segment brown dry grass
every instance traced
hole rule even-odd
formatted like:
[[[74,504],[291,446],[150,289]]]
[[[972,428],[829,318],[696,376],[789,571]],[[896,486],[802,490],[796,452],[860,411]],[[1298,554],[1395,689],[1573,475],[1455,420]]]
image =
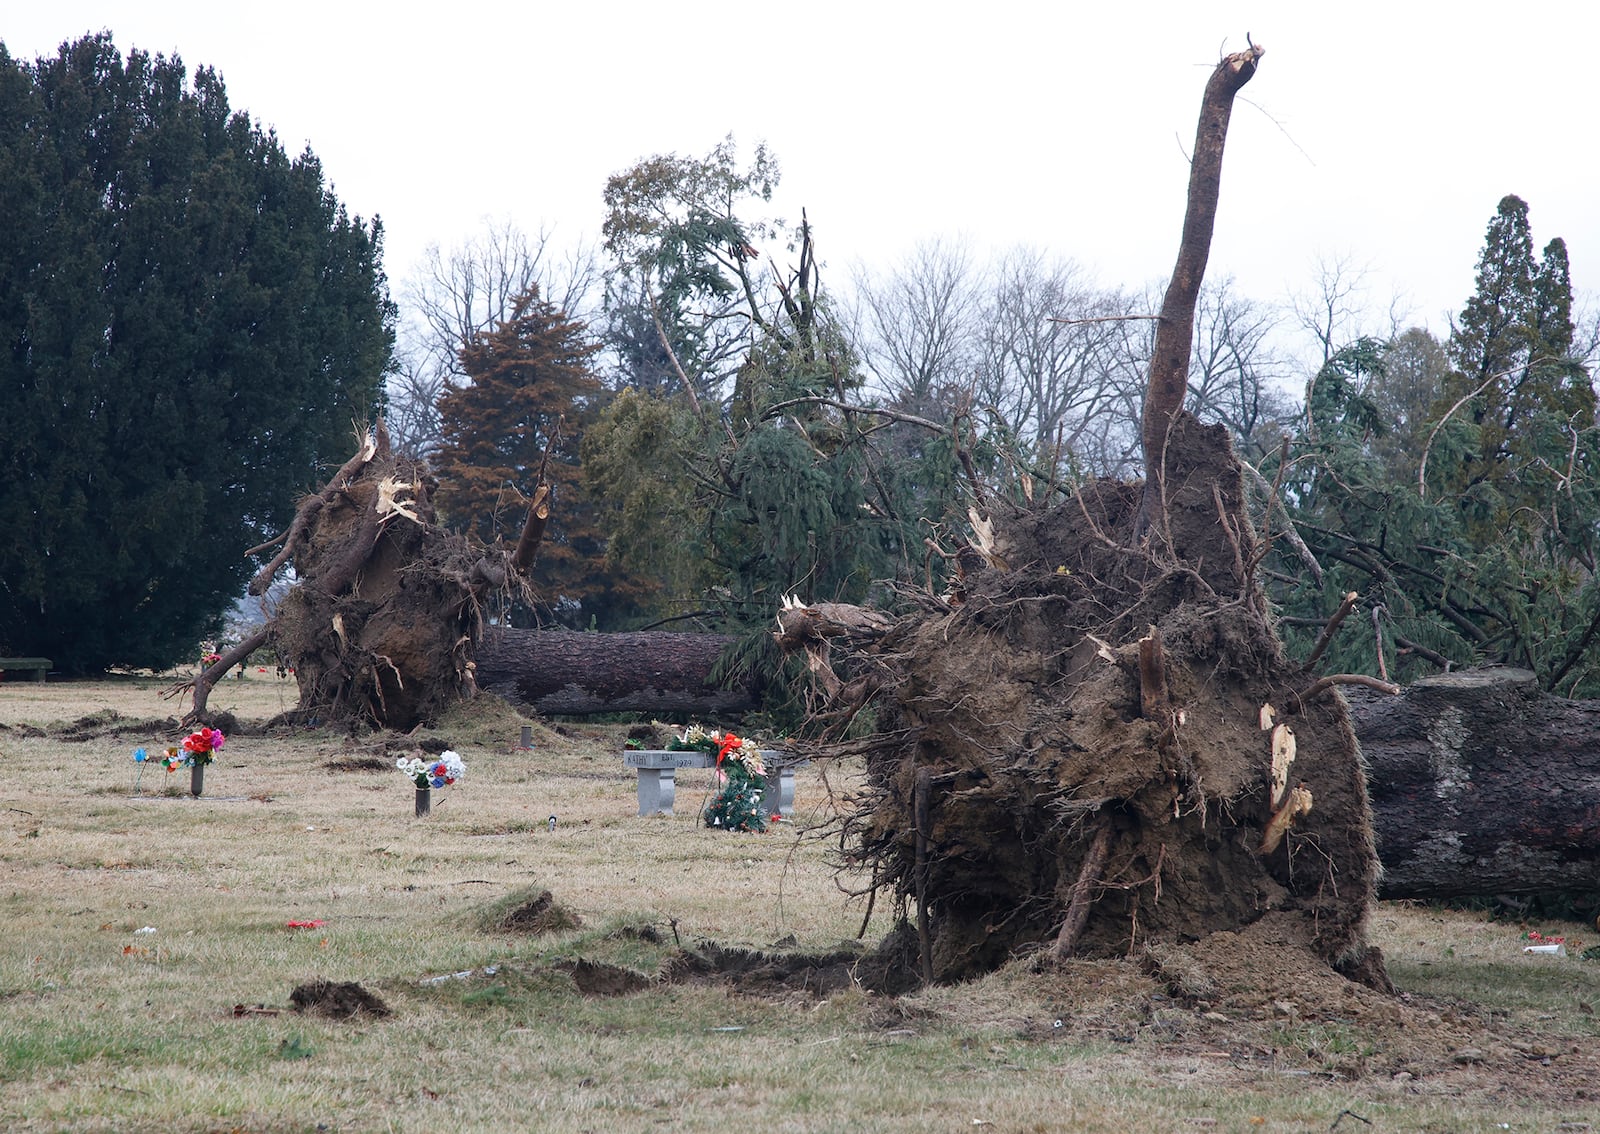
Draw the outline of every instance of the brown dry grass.
[[[154,681],[0,686],[0,838],[7,863],[0,910],[0,1119],[7,1130],[710,1130],[738,1122],[776,1131],[1005,1130],[1325,1130],[1347,1109],[1388,1130],[1549,1130],[1600,1111],[1593,1049],[1600,965],[1528,963],[1513,927],[1472,916],[1384,905],[1373,927],[1412,1003],[1381,1011],[1303,990],[1293,1015],[1235,993],[1207,1007],[1175,1001],[1136,965],[1097,961],[1038,975],[1019,962],[975,983],[889,1000],[853,988],[820,1000],[799,992],[761,999],[708,985],[658,985],[619,999],[584,999],[560,965],[580,956],[653,973],[671,951],[672,933],[756,947],[830,948],[856,935],[863,909],[839,895],[823,842],[795,837],[819,812],[827,790],[814,768],[800,774],[801,824],[770,836],[727,835],[694,825],[709,773],[682,773],[676,818],[638,819],[616,727],[536,725],[533,753],[512,750],[524,719],[494,701],[467,707],[430,734],[462,751],[469,773],[417,821],[409,787],[392,769],[335,771],[391,758],[392,737],[242,731],[230,739],[197,801],[147,772],[136,794],[132,747],[172,744],[182,732],[145,726],[72,744],[46,726],[110,710],[140,722],[177,715]],[[388,1019],[339,1022],[288,1012],[290,990],[313,979],[360,982],[395,1010]],[[536,937],[486,932],[484,914],[514,895],[546,888],[585,921],[580,929]],[[255,675],[218,691],[211,704],[259,721],[293,702],[292,687]],[[1395,1075],[1407,1031],[1483,1037],[1484,1062],[1455,1064],[1447,1047]],[[618,929],[650,923],[666,940],[658,945]],[[1507,1046],[1544,1036],[1546,1056]],[[1294,973],[1273,975],[1295,1002]],[[235,1004],[264,1010],[235,1018]]]

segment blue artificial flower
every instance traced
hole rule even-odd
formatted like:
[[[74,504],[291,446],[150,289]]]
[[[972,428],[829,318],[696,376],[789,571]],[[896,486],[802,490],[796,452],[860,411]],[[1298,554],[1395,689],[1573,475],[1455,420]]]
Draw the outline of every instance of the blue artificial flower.
[[[147,755],[146,750],[142,747],[138,747],[133,750],[133,759],[137,762],[141,763],[147,761]]]

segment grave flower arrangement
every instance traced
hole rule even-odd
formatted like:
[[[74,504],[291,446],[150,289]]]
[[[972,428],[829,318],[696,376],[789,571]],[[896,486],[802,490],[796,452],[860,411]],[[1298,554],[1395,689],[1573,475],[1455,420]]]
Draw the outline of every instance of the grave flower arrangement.
[[[144,765],[152,765],[161,767],[164,772],[171,773],[183,766],[185,762],[177,747],[170,747],[158,754],[149,754],[143,746],[133,749],[133,758],[136,764],[141,765],[141,772]]]
[[[460,755],[452,750],[447,750],[429,762],[416,757],[402,757],[396,761],[396,767],[411,780],[418,789],[441,788],[454,783],[464,775],[465,767]]]
[[[148,753],[143,746],[134,748],[132,755],[137,767],[135,790],[139,789],[145,767],[158,766],[168,775],[185,765],[185,760],[180,754],[179,747],[173,746],[155,754]]]
[[[222,748],[225,742],[224,734],[219,730],[208,727],[203,727],[182,741],[182,749],[188,754],[182,762],[188,766],[203,767],[213,762],[216,752]]]
[[[730,732],[715,735],[697,726],[690,726],[681,737],[674,737],[668,750],[698,750],[716,754],[716,768],[721,788],[706,809],[703,818],[706,826],[735,831],[765,831],[768,820],[761,805],[766,771],[758,747]]]

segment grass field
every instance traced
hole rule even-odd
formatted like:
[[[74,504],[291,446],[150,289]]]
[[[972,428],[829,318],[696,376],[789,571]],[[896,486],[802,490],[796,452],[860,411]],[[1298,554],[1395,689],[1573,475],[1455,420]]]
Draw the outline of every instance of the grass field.
[[[571,968],[581,958],[652,976],[701,939],[770,951],[825,951],[857,938],[865,908],[839,891],[827,841],[807,835],[852,780],[848,766],[799,774],[797,822],[761,836],[702,830],[693,818],[710,786],[708,773],[680,772],[677,817],[637,818],[633,777],[620,764],[620,727],[534,724],[534,750],[516,751],[521,718],[496,701],[468,706],[422,737],[446,741],[464,756],[468,773],[417,820],[410,786],[392,766],[399,737],[240,729],[207,772],[205,795],[189,798],[186,774],[138,773],[130,751],[176,743],[183,733],[157,679],[112,682],[0,684],[0,830],[6,869],[0,889],[0,1126],[7,1130],[206,1131],[662,1130],[865,1131],[1516,1130],[1599,1129],[1600,964],[1576,956],[1583,925],[1539,925],[1573,940],[1567,959],[1524,957],[1518,926],[1475,915],[1383,904],[1372,923],[1414,1020],[1456,1030],[1455,1057],[1404,1063],[1404,1027],[1383,1029],[1327,1012],[1262,1019],[1171,1001],[1136,962],[1081,962],[1041,974],[1020,961],[979,982],[891,999],[848,986],[820,996],[797,988],[752,995],[721,981],[651,982],[624,996],[583,996]],[[358,983],[392,1011],[342,1020],[292,1010],[290,991],[313,980]],[[255,672],[218,688],[210,704],[257,723],[294,703],[293,685]],[[583,923],[540,936],[494,929],[493,916],[544,889]],[[867,940],[889,928],[881,903]]]

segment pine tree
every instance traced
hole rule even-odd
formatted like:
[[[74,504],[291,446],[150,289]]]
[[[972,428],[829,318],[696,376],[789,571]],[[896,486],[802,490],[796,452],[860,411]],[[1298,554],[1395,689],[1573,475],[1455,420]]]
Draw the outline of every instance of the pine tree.
[[[1334,353],[1313,384],[1299,450],[1283,474],[1282,491],[1324,572],[1320,585],[1308,585],[1297,557],[1279,550],[1275,579],[1300,578],[1278,591],[1287,646],[1306,651],[1344,594],[1357,592],[1366,616],[1333,640],[1322,665],[1404,679],[1444,666],[1496,661],[1531,669],[1546,689],[1577,697],[1600,694],[1600,474],[1600,439],[1588,371],[1571,355],[1570,286],[1564,244],[1553,240],[1534,261],[1525,203],[1510,196],[1501,202],[1480,258],[1477,289],[1457,321],[1443,361],[1432,338],[1414,330],[1391,344],[1358,343]]]
[[[1595,419],[1596,399],[1585,369],[1572,356],[1571,289],[1565,245],[1559,238],[1546,246],[1543,262],[1535,258],[1526,202],[1509,195],[1500,202],[1479,259],[1476,289],[1453,328],[1448,350],[1455,369],[1446,382],[1434,414],[1456,431],[1468,430],[1463,461],[1435,465],[1440,490],[1465,496],[1470,521],[1481,535],[1488,535],[1528,506],[1538,512],[1541,502],[1522,474],[1538,460],[1551,432],[1591,427]]]
[[[120,664],[160,667],[191,655],[254,570],[243,553],[284,529],[299,493],[320,479],[319,464],[343,460],[352,422],[381,409],[382,377],[391,353],[393,312],[381,267],[382,228],[350,217],[324,185],[320,164],[310,150],[291,160],[275,137],[230,108],[221,78],[204,67],[190,80],[180,59],[118,52],[108,33],[63,45],[56,56],[22,64],[0,49],[0,358],[0,522],[10,537],[0,547],[0,650],[50,656],[66,669],[89,672]]]
[[[541,298],[536,285],[515,300],[511,315],[494,330],[474,336],[462,349],[461,366],[469,384],[447,390],[439,401],[443,440],[435,462],[440,485],[436,500],[449,523],[486,541],[517,538],[542,473],[553,494],[551,515],[533,572],[543,606],[560,622],[574,628],[613,628],[641,595],[641,585],[625,573],[606,569],[604,536],[596,526],[596,511],[583,484],[579,456],[584,436],[607,394],[592,365],[599,346],[586,336],[586,328]]]

